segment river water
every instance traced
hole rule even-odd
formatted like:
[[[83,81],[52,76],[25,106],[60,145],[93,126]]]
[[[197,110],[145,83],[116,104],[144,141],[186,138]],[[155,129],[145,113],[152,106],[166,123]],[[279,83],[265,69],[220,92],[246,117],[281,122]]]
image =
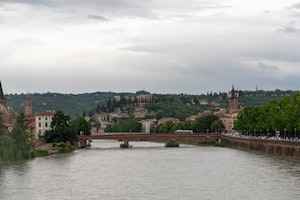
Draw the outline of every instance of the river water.
[[[300,163],[283,160],[279,158],[266,156],[227,148],[209,147],[202,147],[183,145],[179,148],[164,148],[162,143],[140,142],[131,142],[133,149],[120,149],[118,142],[105,140],[92,142],[92,149],[77,150],[72,153],[56,155],[19,162],[0,163],[0,200],[102,200],[172,200],[214,200],[218,199],[227,200],[300,200]]]

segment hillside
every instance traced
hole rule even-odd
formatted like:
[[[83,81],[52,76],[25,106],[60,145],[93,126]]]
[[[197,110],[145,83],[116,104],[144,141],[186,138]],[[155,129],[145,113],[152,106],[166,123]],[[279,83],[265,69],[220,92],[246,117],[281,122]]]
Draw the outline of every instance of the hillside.
[[[33,106],[33,113],[35,113],[47,110],[61,110],[73,118],[81,116],[85,113],[87,115],[93,113],[99,105],[106,105],[109,100],[113,99],[114,96],[133,96],[137,93],[124,93],[102,92],[94,92],[96,93],[73,94],[47,93],[35,93],[29,95]],[[197,113],[206,109],[213,109],[213,106],[209,105],[206,106],[198,105],[200,101],[204,100],[210,103],[214,102],[220,105],[221,108],[227,108],[228,104],[227,93],[223,93],[211,93],[204,95],[172,94],[152,94],[152,96],[157,101],[146,107],[150,110],[156,111],[159,110],[160,114],[167,112],[163,109],[174,109],[176,116],[180,110],[188,110],[187,114]],[[274,91],[239,91],[239,102],[241,106],[259,105],[263,105],[273,100],[279,100],[286,96],[290,96],[294,91],[286,91],[276,90]],[[24,111],[24,103],[26,99],[26,94],[8,94],[6,96],[8,105],[21,111]],[[189,107],[177,107],[181,105],[196,105]],[[174,108],[170,106],[174,104]]]
[[[35,113],[47,110],[61,110],[72,117],[77,117],[82,116],[84,112],[87,114],[91,111],[95,109],[98,104],[104,104],[110,98],[117,94],[116,93],[108,92],[97,92],[95,93],[87,93],[75,95],[75,94],[46,93],[42,94],[38,93],[30,94],[30,100],[32,101],[33,113]],[[11,94],[6,96],[8,105],[13,108],[15,108],[20,111],[24,111],[24,103],[26,99],[26,95],[22,94],[19,95]]]

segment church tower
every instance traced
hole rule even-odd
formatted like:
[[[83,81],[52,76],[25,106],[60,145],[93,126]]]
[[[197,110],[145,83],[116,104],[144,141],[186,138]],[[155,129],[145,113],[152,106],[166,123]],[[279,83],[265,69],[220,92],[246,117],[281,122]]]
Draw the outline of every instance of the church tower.
[[[0,82],[0,104],[6,107],[6,100],[5,96],[3,92],[1,80]]]
[[[27,117],[32,115],[32,103],[30,99],[30,96],[28,95],[26,95],[26,99],[24,107],[25,107],[24,113],[25,117],[26,115]]]
[[[231,114],[238,111],[239,110],[238,107],[238,93],[236,93],[235,89],[234,91],[234,86],[232,86],[232,89],[228,96],[229,100],[229,114]]]

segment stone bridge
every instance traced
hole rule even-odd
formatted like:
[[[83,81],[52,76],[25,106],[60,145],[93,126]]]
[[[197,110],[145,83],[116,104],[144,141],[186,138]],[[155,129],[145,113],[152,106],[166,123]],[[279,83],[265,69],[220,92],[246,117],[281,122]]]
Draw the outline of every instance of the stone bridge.
[[[106,133],[108,134],[103,134],[87,136],[79,136],[79,139],[80,143],[79,147],[85,146],[86,141],[98,139],[106,139],[122,141],[146,141],[165,142],[174,139],[181,143],[194,144],[199,144],[199,142],[202,142],[208,139],[218,140],[221,138],[220,134],[151,134],[131,133]]]

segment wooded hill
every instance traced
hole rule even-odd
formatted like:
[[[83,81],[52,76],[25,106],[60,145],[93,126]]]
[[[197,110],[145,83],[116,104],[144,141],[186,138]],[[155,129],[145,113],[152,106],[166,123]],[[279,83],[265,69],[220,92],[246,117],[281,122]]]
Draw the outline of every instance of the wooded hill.
[[[109,101],[114,101],[114,96],[129,96],[133,97],[139,94],[139,92],[135,93],[125,93],[103,92],[76,94],[70,94],[52,93],[48,92],[49,93],[38,93],[28,94],[32,102],[33,109],[33,113],[41,112],[47,110],[60,110],[74,118],[86,115],[91,115],[100,107],[107,106]],[[228,106],[227,92],[211,93],[198,95],[180,94],[152,94],[153,98],[153,103],[149,104],[146,106],[149,111],[154,111],[158,113],[158,118],[165,117],[178,117],[182,118],[206,110],[214,110],[216,107],[227,108]],[[263,105],[273,100],[279,100],[286,96],[290,96],[294,91],[288,91],[276,90],[274,91],[238,91],[239,95],[239,104],[242,106],[259,105]],[[18,109],[20,112],[24,112],[24,105],[26,98],[26,94],[8,94],[6,96],[8,105],[13,108]],[[204,101],[209,104],[200,103]]]

